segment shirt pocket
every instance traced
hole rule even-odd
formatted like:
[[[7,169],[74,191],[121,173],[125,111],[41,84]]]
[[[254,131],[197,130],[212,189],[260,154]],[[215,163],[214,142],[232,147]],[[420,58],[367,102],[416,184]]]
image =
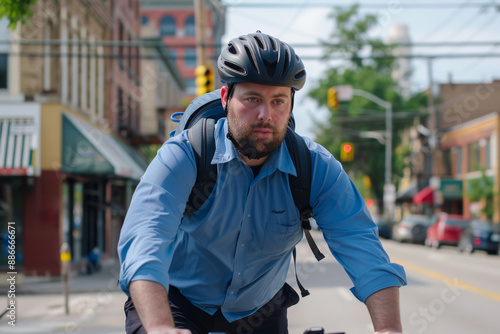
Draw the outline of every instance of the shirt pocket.
[[[262,246],[262,254],[269,256],[279,256],[291,250],[300,240],[302,236],[301,224],[299,219],[286,220],[284,219],[275,219],[275,220],[266,222],[266,228]]]

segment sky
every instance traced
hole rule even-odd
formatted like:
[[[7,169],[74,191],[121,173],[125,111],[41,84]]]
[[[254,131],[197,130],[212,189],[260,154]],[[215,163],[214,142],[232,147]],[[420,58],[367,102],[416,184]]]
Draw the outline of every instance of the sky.
[[[360,14],[370,13],[378,15],[380,19],[372,34],[384,40],[388,38],[390,27],[396,25],[407,25],[411,42],[464,42],[491,41],[500,42],[500,1],[442,0],[437,1],[369,0],[360,0]],[[260,0],[224,0],[228,6],[226,20],[226,31],[222,42],[227,42],[232,38],[260,30],[290,44],[313,43],[323,40],[328,40],[328,36],[334,31],[334,21],[327,16],[333,12],[335,3],[341,6],[350,5],[353,1],[301,0],[272,0],[267,2],[285,2],[283,7],[265,7],[257,8],[236,6],[246,3],[255,2],[266,3]],[[496,58],[486,58],[436,59],[432,61],[432,76],[435,84],[433,89],[438,93],[438,85],[451,80],[456,83],[485,83],[500,78],[500,57]],[[324,61],[304,59],[308,77],[303,90],[298,93],[294,114],[297,121],[296,132],[314,139],[313,118],[321,121],[329,114],[326,109],[320,108],[310,99],[306,97],[308,91],[312,89],[323,75],[324,70],[338,65],[338,61]],[[500,45],[496,46],[450,47],[414,47],[411,54],[496,53],[500,55]],[[411,64],[412,72],[411,81],[412,92],[424,91],[429,85],[428,65],[425,59],[412,59]],[[322,56],[321,48],[302,48],[298,46],[294,48],[300,56]],[[475,4],[494,3],[499,9],[489,7],[440,7],[435,4]],[[423,8],[404,7],[409,3],[419,3]],[[329,3],[324,6],[314,6],[319,3]],[[368,7],[377,3],[378,7]]]

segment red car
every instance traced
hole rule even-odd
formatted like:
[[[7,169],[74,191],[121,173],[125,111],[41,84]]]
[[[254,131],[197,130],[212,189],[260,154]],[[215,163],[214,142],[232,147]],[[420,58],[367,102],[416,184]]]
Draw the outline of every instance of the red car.
[[[426,246],[431,246],[438,249],[441,245],[446,245],[457,246],[460,239],[469,222],[460,215],[449,214],[445,213],[441,213],[438,217],[438,219],[435,224],[432,225],[427,229],[425,243]]]

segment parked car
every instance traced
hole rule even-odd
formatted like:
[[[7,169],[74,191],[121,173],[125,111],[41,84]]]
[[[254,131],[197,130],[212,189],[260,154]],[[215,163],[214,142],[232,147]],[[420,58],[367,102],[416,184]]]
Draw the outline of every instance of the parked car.
[[[378,228],[379,237],[386,239],[391,239],[392,235],[392,231],[393,225],[389,220],[385,219],[382,217],[374,217],[374,221],[376,224]]]
[[[500,230],[500,223],[491,223],[487,221],[479,220],[472,220],[469,225],[465,230],[458,243],[458,247],[461,252],[466,252],[471,253],[477,250],[486,251],[490,255],[499,254]]]
[[[428,227],[433,223],[435,219],[433,216],[429,217],[425,215],[414,214],[410,214],[403,217],[401,221],[394,225],[392,229],[392,239],[401,242],[410,242],[419,243],[423,244],[426,236],[426,232]]]
[[[444,213],[440,213],[438,217],[437,221],[427,229],[425,241],[425,245],[435,247],[433,248],[438,248],[443,245],[457,246],[460,239],[462,235],[468,224],[468,222],[463,216],[459,215],[450,214]]]

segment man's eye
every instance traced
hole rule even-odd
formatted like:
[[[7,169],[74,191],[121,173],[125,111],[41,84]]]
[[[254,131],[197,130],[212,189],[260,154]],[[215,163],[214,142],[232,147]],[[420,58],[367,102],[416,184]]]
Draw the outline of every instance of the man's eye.
[[[284,101],[282,100],[276,100],[275,99],[274,104],[280,105],[284,104]]]
[[[253,97],[249,97],[247,100],[250,102],[256,102],[259,100],[257,98]]]

